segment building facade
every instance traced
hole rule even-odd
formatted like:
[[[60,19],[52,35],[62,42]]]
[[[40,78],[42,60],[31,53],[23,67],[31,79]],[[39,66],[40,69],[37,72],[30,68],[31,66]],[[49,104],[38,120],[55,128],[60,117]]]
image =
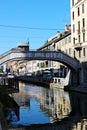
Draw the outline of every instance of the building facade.
[[[71,36],[71,27],[70,25],[66,25],[65,27],[65,31],[63,33],[59,32],[56,32],[58,33],[54,36],[48,39],[45,45],[38,49],[40,51],[63,51],[63,52],[68,54],[69,55],[74,56],[72,55],[72,51]],[[54,61],[50,61],[44,60],[46,61],[42,61],[38,62],[41,64],[40,67],[40,69],[48,69],[46,68],[51,69],[55,70],[54,71],[54,72],[58,72],[58,77],[64,77],[66,68],[66,66],[61,63]],[[41,65],[43,64],[44,64],[43,68]]]
[[[79,74],[80,84],[84,84],[86,83],[87,85],[87,77],[86,79],[87,75],[87,0],[71,0],[71,38],[73,39],[71,39],[73,50],[74,48],[74,54],[73,54],[75,58],[79,60],[81,64],[79,68]]]
[[[72,43],[72,44],[74,51],[74,56],[82,62],[87,61],[86,56],[87,58],[87,10],[86,12],[87,8],[86,10],[87,6],[87,1],[85,0],[71,0],[71,34],[72,40],[71,39]]]
[[[72,57],[77,59],[78,60],[82,63],[82,66],[79,67],[79,72],[82,77],[79,79],[83,80],[80,82],[85,82],[87,83],[87,48],[87,10],[86,12],[87,4],[87,0],[70,0],[71,4],[71,25],[65,25],[65,31],[61,33],[62,32],[56,32],[58,33],[54,36],[48,39],[44,46],[40,47],[37,51],[62,51]],[[64,72],[63,67],[65,70],[66,66],[58,62],[45,60],[43,61],[28,61],[26,64],[26,61],[23,61],[23,63],[19,62],[15,63],[11,63],[9,67],[9,65],[8,66],[12,71],[19,70],[19,72],[26,72],[26,69],[29,72],[34,72],[40,70],[47,69],[51,69],[53,68],[58,70],[59,75],[61,75],[61,69],[60,69],[62,66],[62,76],[64,76]],[[29,42],[20,44],[19,45],[17,49],[24,51],[29,51]],[[10,68],[10,67],[14,67],[12,68]],[[84,76],[84,80],[83,78]]]

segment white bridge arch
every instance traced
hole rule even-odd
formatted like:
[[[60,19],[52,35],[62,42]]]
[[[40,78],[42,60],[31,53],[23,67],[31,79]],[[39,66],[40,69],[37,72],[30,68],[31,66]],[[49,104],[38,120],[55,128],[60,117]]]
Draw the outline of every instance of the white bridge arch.
[[[66,65],[70,68],[75,69],[73,70],[78,70],[79,66],[79,61],[78,61],[75,59],[69,56],[63,52],[59,51],[31,51],[27,52],[23,51],[15,51],[14,49],[0,56],[0,64],[1,66],[4,62],[5,63],[9,61],[20,60],[51,60],[60,62]]]

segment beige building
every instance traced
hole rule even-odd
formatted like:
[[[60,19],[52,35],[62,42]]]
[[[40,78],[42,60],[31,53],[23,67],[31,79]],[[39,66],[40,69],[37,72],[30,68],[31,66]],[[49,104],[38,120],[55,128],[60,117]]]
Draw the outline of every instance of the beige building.
[[[62,33],[59,32],[54,36],[48,39],[47,44],[41,48],[39,49],[42,50],[53,50],[58,51],[58,50],[62,51],[66,53],[72,57],[77,59],[78,60],[82,63],[85,62],[84,65],[84,71],[82,68],[82,71],[80,73],[86,72],[84,74],[85,76],[83,77],[86,77],[87,69],[87,13],[86,9],[87,5],[87,0],[71,0],[71,27],[67,25],[65,27],[65,31]],[[51,66],[49,67],[53,68],[51,67],[55,68],[59,68],[62,64],[57,62],[51,61]],[[83,80],[83,78],[81,78],[83,83],[84,82],[87,82],[85,78],[84,81]],[[83,64],[79,67],[83,68]],[[82,74],[81,74],[79,75],[84,75]]]
[[[37,60],[30,60],[32,61],[28,61],[26,64],[26,72],[27,72],[34,73],[32,72],[36,73],[37,73],[37,72],[39,69],[39,61]]]
[[[71,0],[71,34],[72,40],[71,40],[74,51],[74,56],[82,62],[83,61],[87,61],[86,56],[87,58],[87,8],[86,10],[87,6],[87,0]]]
[[[37,50],[44,51],[63,51],[63,52],[68,54],[69,55],[73,56],[72,50],[71,37],[71,26],[69,25],[65,25],[65,29],[63,33],[59,32],[57,32],[57,34],[47,40],[46,44]],[[62,64],[62,63],[54,61],[48,61],[47,60],[39,62],[42,64],[44,62],[45,65],[44,68],[40,68],[43,69],[48,69],[46,68],[51,69],[52,68],[58,71],[59,74],[60,72],[59,76],[60,76],[62,72],[62,76],[64,76],[64,72],[63,67],[65,70],[65,65]],[[60,69],[61,67],[62,69],[63,70]]]
[[[73,52],[71,40],[71,26],[69,25],[65,25],[65,31],[63,33],[59,33],[59,37],[55,43],[55,50],[58,51],[58,50],[62,51],[67,54],[73,57],[73,53],[71,52]]]

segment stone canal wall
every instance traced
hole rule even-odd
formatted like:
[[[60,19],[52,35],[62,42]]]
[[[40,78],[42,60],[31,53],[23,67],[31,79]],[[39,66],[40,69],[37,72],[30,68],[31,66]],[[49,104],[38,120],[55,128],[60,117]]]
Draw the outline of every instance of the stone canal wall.
[[[52,79],[48,79],[44,78],[44,79],[41,77],[36,77],[24,76],[20,76],[18,77],[14,77],[20,81],[22,81],[30,83],[35,84],[39,86],[48,86],[49,88],[50,85],[50,81],[51,83]]]

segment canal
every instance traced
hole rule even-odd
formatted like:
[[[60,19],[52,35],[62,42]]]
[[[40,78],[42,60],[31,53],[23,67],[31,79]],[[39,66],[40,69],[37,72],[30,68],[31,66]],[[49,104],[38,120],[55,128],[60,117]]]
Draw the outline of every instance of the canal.
[[[65,92],[65,91],[61,89],[51,88],[33,85],[32,84],[28,84],[21,82],[19,82],[19,92],[10,94],[10,96],[14,98],[19,107],[18,112],[17,110],[16,114],[14,110],[10,110],[9,114],[7,116],[7,120],[9,116],[11,118],[9,122],[9,123],[12,127],[23,126],[30,126],[34,124],[55,124],[62,126],[64,126],[64,128],[72,130],[87,130],[87,95],[85,94],[78,93],[72,92]]]

